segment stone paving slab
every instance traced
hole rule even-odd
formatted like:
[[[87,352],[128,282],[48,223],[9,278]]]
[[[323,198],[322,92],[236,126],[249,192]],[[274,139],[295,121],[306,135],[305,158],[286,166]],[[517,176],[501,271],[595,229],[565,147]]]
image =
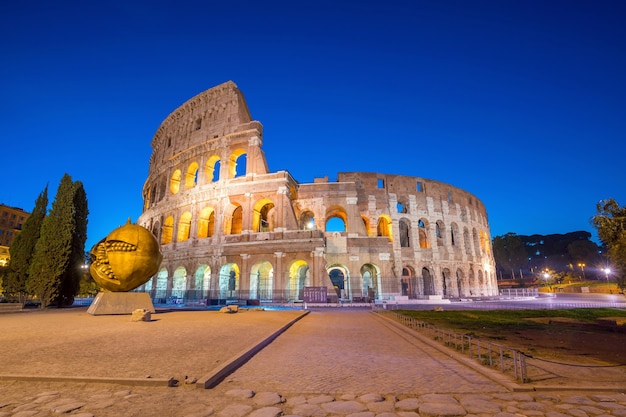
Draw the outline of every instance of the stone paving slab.
[[[305,318],[297,322],[285,333],[225,380],[229,386],[303,393],[343,393],[364,394],[369,392],[401,394],[420,394],[442,392],[471,393],[490,392],[506,392],[506,388],[427,344],[400,337],[372,313],[361,310],[314,310]]]

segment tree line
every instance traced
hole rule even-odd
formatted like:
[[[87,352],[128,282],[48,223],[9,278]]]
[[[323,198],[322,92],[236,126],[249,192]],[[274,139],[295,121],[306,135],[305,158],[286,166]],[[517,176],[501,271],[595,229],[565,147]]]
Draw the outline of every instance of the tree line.
[[[626,208],[621,206],[613,199],[601,200],[596,206],[597,214],[591,218],[592,225],[596,228],[602,245],[600,246],[590,240],[591,233],[583,231],[560,235],[537,235],[527,236],[510,233],[493,238],[493,251],[497,272],[499,278],[516,280],[523,284],[525,278],[533,279],[548,271],[550,279],[558,283],[569,277],[600,280],[609,278],[609,269],[611,281],[615,281],[622,291],[626,289]]]
[[[10,249],[10,260],[2,275],[2,288],[6,298],[24,304],[28,299],[36,300],[42,309],[54,304],[58,307],[71,306],[78,292],[84,272],[83,266],[85,259],[84,248],[87,236],[88,208],[87,198],[83,185],[80,181],[75,181],[66,173],[62,178],[49,212],[47,212],[48,202],[48,186],[40,193],[35,202],[35,207],[22,226],[22,231],[14,239]]]

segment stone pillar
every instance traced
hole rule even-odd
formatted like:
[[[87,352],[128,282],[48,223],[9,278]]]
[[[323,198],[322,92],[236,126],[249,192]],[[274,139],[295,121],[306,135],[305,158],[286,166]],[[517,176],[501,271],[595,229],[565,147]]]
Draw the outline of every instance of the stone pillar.
[[[289,277],[283,273],[283,267],[284,269],[283,263],[283,259],[285,256],[285,252],[274,252],[275,258],[274,273],[275,285],[275,289],[277,288],[281,290],[282,295],[281,297],[286,301],[287,294],[285,293],[287,287],[286,282]]]
[[[249,299],[250,297],[249,291],[250,287],[250,268],[249,264],[250,254],[240,254],[242,259],[240,271],[239,284],[239,299]],[[243,293],[242,289],[246,289],[247,293]]]

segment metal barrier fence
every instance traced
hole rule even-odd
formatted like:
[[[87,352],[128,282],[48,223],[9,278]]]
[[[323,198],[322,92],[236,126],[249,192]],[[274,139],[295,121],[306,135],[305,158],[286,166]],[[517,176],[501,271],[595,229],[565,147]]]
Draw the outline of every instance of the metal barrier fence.
[[[392,311],[376,309],[375,313],[384,314],[407,327],[426,334],[434,340],[467,356],[485,366],[499,370],[502,374],[512,375],[514,379],[523,383],[528,382],[526,359],[526,355],[520,351],[506,346],[494,343],[482,341],[479,339],[447,329],[439,327],[433,325]]]

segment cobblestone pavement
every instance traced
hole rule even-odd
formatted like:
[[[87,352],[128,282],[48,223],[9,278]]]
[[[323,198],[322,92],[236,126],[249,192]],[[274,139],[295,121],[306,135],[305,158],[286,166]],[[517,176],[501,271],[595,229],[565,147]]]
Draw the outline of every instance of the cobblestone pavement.
[[[402,337],[367,311],[331,311],[312,311],[213,389],[201,389],[189,381],[181,381],[174,387],[123,386],[114,384],[0,380],[0,416],[22,417],[67,415],[77,417],[99,416],[266,417],[291,416],[314,417],[358,417],[483,416],[598,417],[613,416],[626,417],[626,394],[622,392],[601,392],[582,388],[576,391],[514,391],[425,344]]]

